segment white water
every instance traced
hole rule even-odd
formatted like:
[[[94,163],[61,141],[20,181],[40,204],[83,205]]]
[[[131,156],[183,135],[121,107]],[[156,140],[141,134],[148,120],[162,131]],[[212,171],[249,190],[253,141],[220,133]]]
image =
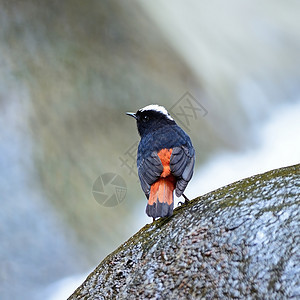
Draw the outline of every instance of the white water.
[[[1,103],[0,118],[0,218],[1,222],[0,233],[0,299],[40,299],[37,295],[39,290],[43,289],[45,285],[54,280],[59,276],[65,276],[70,273],[79,270],[77,252],[74,245],[72,232],[66,228],[56,215],[52,205],[46,202],[43,193],[36,188],[38,184],[38,176],[34,166],[32,151],[33,144],[28,133],[28,94],[26,88],[20,85],[15,90],[3,77],[0,86],[0,98],[7,100]],[[4,67],[1,72],[4,73]]]
[[[256,133],[259,144],[257,148],[249,149],[248,151],[240,153],[232,153],[228,152],[218,154],[210,160],[203,166],[197,170],[188,188],[187,193],[191,198],[193,198],[243,178],[268,171],[273,169],[300,163],[300,140],[299,136],[300,130],[300,101],[292,104],[290,103],[276,108],[271,115],[270,118],[261,124]]]
[[[41,299],[54,300],[64,300],[68,298],[81,284],[86,278],[89,274],[87,273],[85,274],[80,274],[64,278],[50,285],[41,296]]]

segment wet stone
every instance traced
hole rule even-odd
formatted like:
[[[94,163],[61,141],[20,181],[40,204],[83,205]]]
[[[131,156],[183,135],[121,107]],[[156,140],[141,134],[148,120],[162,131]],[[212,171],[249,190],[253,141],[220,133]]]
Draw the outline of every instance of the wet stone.
[[[69,299],[229,299],[297,299],[300,295],[300,280],[299,276],[300,256],[300,241],[299,237],[300,217],[300,165],[271,171],[242,180],[193,200],[187,205],[177,208],[171,218],[158,220],[142,229],[114,252],[102,261],[96,269]]]

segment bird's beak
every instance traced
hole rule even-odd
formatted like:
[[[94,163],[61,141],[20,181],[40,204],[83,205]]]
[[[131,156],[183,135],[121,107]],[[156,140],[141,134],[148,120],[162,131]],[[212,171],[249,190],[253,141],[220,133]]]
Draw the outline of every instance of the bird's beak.
[[[137,118],[135,113],[127,112],[126,111],[126,115],[128,115],[136,119]]]

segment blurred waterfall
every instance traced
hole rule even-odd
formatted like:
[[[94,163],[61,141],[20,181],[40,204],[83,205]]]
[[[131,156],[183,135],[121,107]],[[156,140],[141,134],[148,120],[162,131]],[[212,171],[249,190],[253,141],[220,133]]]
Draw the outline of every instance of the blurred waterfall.
[[[299,119],[300,113],[300,99],[295,103],[289,103],[281,105],[272,110],[269,118],[260,124],[260,129],[257,133],[257,143],[256,147],[251,148],[246,151],[235,152],[221,151],[207,161],[195,175],[189,187],[189,194],[191,198],[195,198],[199,196],[236,181],[259,173],[263,173],[273,169],[279,168],[300,163],[300,140],[298,137],[300,130],[300,123]]]
[[[300,29],[299,14],[299,3],[293,0],[288,8],[283,2],[266,0],[262,3],[258,0],[242,2],[237,0],[227,1],[213,1],[215,2],[190,0],[188,6],[185,2],[178,0],[172,1],[172,4],[166,1],[160,0],[155,2],[147,1],[139,1],[141,7],[160,29],[173,48],[192,71],[195,77],[201,84],[201,90],[205,97],[205,104],[209,112],[207,120],[219,136],[231,144],[246,149],[250,143],[256,143],[257,125],[268,116],[275,106],[282,103],[295,101],[300,92],[300,58],[299,54],[300,46],[300,39],[298,33]],[[197,97],[199,86],[193,86],[192,90]]]
[[[34,163],[34,144],[29,126],[29,121],[32,110],[32,103],[28,87],[14,71],[14,61],[2,39],[0,46],[1,55],[0,60],[1,69],[0,76],[0,179],[1,203],[0,218],[1,222],[0,229],[0,299],[40,299],[39,295],[49,283],[74,272],[80,271],[83,263],[78,262],[78,251],[75,247],[75,236],[57,216],[51,204],[45,201],[45,194],[39,187],[39,180]]]
[[[49,203],[45,203],[43,192],[38,189],[37,176],[33,163],[32,150],[33,144],[28,132],[28,115],[30,102],[26,88],[20,84],[17,89],[11,86],[12,81],[11,74],[4,69],[5,64],[2,60],[1,75],[6,75],[1,78],[0,92],[1,96],[0,125],[0,179],[1,203],[0,218],[1,222],[0,231],[0,264],[1,268],[0,275],[0,299],[39,299],[38,290],[42,291],[50,282],[74,272],[78,272],[83,264],[77,264],[78,258],[72,234],[57,217],[54,210]]]

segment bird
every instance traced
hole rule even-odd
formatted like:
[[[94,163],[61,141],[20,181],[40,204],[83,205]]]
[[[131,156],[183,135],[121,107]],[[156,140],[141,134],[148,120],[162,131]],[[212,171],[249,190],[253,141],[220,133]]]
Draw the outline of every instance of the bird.
[[[156,218],[163,217],[169,217],[173,215],[174,203],[174,190],[177,197],[183,196],[186,203],[190,200],[183,194],[186,188],[193,175],[195,162],[195,151],[190,138],[185,132],[175,121],[164,107],[157,104],[152,104],[140,109],[136,113],[128,112],[126,114],[136,119],[137,129],[141,139],[138,146],[137,155],[137,169],[141,187],[148,200],[145,213],[155,221]]]

